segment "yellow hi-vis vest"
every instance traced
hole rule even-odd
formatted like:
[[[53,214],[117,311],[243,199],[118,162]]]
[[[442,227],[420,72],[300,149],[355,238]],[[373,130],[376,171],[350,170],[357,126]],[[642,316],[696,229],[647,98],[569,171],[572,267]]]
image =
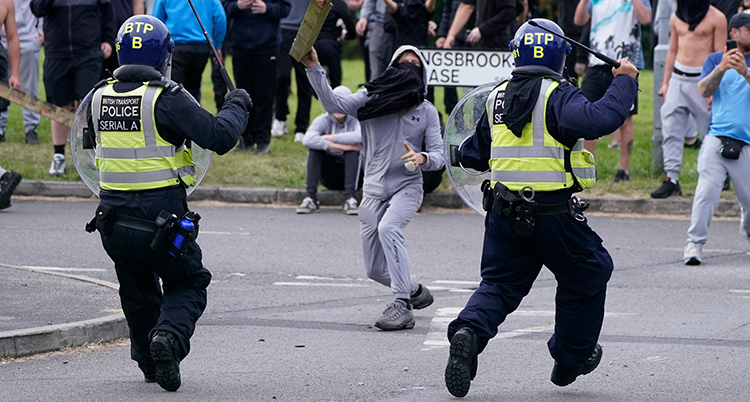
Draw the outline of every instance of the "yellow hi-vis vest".
[[[576,191],[593,187],[596,178],[593,154],[583,148],[583,139],[579,139],[572,150],[562,144],[549,134],[546,125],[547,102],[551,93],[560,83],[550,79],[543,79],[538,97],[532,113],[532,120],[524,127],[520,139],[503,123],[502,109],[495,113],[496,106],[502,108],[504,104],[504,94],[508,81],[501,84],[491,92],[487,99],[486,110],[492,132],[492,145],[489,165],[491,169],[491,185],[500,182],[514,192],[528,186],[541,192],[569,189]]]
[[[195,185],[195,168],[192,162],[192,150],[182,145],[177,148],[159,135],[156,128],[154,116],[154,109],[157,100],[164,88],[159,85],[151,85],[147,83],[129,92],[118,93],[113,90],[114,81],[110,81],[95,91],[91,105],[91,113],[96,135],[95,163],[99,173],[100,186],[103,190],[134,191],[169,187],[183,183],[188,186]]]

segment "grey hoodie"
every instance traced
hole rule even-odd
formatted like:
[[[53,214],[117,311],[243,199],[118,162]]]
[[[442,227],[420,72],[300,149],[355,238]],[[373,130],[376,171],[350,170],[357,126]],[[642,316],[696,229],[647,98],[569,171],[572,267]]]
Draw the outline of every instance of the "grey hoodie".
[[[324,113],[315,118],[306,132],[302,141],[303,145],[310,149],[323,150],[333,155],[343,155],[343,151],[339,150],[329,150],[328,148],[330,141],[324,139],[320,136],[327,134],[333,134],[334,142],[342,144],[358,144],[362,142],[359,120],[349,115],[344,123],[339,123],[335,118],[332,113]]]
[[[364,197],[386,200],[406,186],[422,186],[422,173],[418,170],[409,173],[400,157],[406,153],[403,143],[408,143],[413,150],[419,151],[425,142],[427,162],[419,167],[423,170],[438,170],[444,165],[443,144],[440,131],[440,123],[437,109],[426,99],[420,104],[412,107],[401,116],[394,114],[371,119],[361,122],[362,140],[362,148],[361,153],[364,157],[364,174],[363,193]],[[309,80],[325,110],[330,113],[343,113],[356,117],[358,109],[368,101],[367,90],[362,88],[352,95],[342,97],[335,94],[328,83],[323,69],[319,63],[306,70]],[[389,65],[393,65],[403,52],[410,50],[418,55],[424,67],[425,61],[417,48],[405,45],[397,49]],[[426,71],[423,66],[424,93],[428,92]]]

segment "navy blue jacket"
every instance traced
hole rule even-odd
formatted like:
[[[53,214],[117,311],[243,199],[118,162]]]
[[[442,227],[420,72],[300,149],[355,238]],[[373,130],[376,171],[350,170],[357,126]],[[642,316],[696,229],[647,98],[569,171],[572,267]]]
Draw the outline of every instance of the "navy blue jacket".
[[[621,75],[614,78],[605,95],[598,101],[591,103],[585,98],[581,89],[568,84],[562,83],[551,93],[547,104],[546,127],[551,136],[568,148],[572,148],[579,139],[593,140],[616,131],[625,122],[638,90],[638,85],[636,80],[626,75]],[[485,109],[477,126],[475,134],[465,141],[461,149],[460,159],[463,166],[480,171],[488,171],[492,143],[491,130]],[[567,194],[559,194],[563,199],[569,195],[570,190],[560,190]]]
[[[615,78],[605,94],[601,99],[593,103],[589,102],[584,96],[582,90],[568,84],[561,84],[551,93],[547,104],[546,127],[551,136],[564,145],[570,148],[574,146],[578,139],[593,140],[613,132],[623,124],[628,115],[638,90],[637,81],[628,76],[622,75]],[[461,149],[461,162],[464,166],[480,171],[488,170],[492,143],[491,128],[485,111],[477,125],[476,132],[464,144]]]
[[[228,35],[231,39],[231,50],[233,54],[253,53],[258,54],[275,54],[281,42],[280,20],[288,15],[291,9],[291,3],[287,0],[265,0],[267,11],[263,14],[253,14],[250,8],[243,10],[238,9],[237,0],[222,0],[228,19],[234,20]]]

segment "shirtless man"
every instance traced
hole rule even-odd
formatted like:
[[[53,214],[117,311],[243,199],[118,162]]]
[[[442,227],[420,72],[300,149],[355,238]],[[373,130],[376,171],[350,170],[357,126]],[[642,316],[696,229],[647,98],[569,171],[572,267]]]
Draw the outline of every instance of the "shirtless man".
[[[8,47],[7,52],[0,43],[0,80],[17,89],[21,89],[19,72],[20,60],[20,43],[17,31],[15,16],[15,5],[13,0],[0,0],[0,26],[5,28]],[[0,113],[8,109],[10,102],[4,99],[0,98]],[[0,142],[5,141],[5,135],[2,129],[0,129]],[[8,67],[8,60],[10,65]]]
[[[709,54],[724,49],[727,36],[727,22],[723,13],[710,4],[710,0],[677,0],[677,12],[670,17],[670,46],[667,54],[663,84],[658,94],[666,99],[661,109],[663,139],[662,144],[666,177],[661,186],[650,194],[654,198],[666,198],[671,195],[682,195],[678,180],[683,152],[685,135],[694,129],[688,125],[689,115],[693,116],[698,125],[699,135],[705,136],[709,127],[710,117],[707,100],[700,95],[698,88],[702,66]]]

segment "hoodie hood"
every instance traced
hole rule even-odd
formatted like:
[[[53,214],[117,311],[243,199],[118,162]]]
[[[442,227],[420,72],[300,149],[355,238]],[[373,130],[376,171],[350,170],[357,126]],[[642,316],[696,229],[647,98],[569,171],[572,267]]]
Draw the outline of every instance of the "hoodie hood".
[[[426,60],[423,56],[420,50],[414,46],[410,45],[402,45],[395,51],[390,62],[389,63],[389,67],[393,66],[403,53],[407,51],[411,51],[417,55],[420,60],[424,86],[424,94],[426,97],[427,91],[427,72],[425,67],[426,65]]]

